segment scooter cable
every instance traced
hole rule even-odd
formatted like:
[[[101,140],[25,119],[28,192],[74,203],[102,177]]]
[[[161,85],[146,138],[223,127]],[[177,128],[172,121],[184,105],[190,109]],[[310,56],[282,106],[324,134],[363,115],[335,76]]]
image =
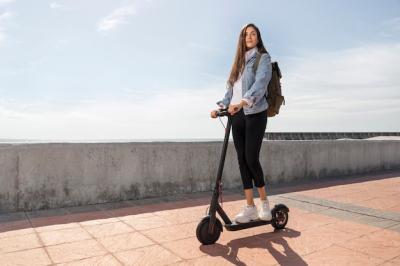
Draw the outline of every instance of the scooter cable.
[[[223,208],[223,193],[221,192],[223,192],[222,188],[223,190],[222,186],[222,182],[220,182],[219,186],[220,198],[221,208]]]
[[[220,199],[221,207],[223,207],[223,203],[222,188],[222,182],[220,182],[219,187],[219,195]],[[220,122],[222,125],[225,130],[226,128],[226,127],[223,122],[221,118],[222,117],[218,117]]]
[[[226,127],[222,121],[221,117],[218,117],[220,122],[221,122],[222,125],[225,130],[226,128]]]

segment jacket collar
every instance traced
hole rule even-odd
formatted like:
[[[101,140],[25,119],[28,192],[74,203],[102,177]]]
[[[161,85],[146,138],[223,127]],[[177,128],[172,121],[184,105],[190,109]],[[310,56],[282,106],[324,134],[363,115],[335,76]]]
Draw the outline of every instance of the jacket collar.
[[[258,52],[258,48],[256,47],[255,47],[251,49],[247,51],[246,50],[245,57],[245,61],[246,63],[252,58],[256,56]]]

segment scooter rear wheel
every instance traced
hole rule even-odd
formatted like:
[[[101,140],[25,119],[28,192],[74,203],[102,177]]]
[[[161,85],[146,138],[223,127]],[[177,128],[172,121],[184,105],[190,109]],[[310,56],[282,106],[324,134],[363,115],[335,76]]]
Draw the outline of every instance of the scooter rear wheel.
[[[210,222],[210,216],[207,216],[202,219],[198,225],[196,230],[196,234],[197,238],[202,244],[207,245],[213,244],[218,240],[223,229],[222,230],[222,225],[219,219],[217,217],[215,223],[214,232],[210,235],[208,231]]]

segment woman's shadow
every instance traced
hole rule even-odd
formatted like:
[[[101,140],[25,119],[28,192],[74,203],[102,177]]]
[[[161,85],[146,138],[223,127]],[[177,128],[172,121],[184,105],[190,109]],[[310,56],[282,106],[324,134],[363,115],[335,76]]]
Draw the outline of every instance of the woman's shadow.
[[[300,232],[287,228],[276,232],[264,233],[243,238],[232,240],[225,245],[217,244],[219,243],[207,246],[201,245],[199,250],[211,256],[219,256],[223,257],[230,262],[236,265],[245,266],[246,264],[237,257],[238,251],[241,248],[253,248],[264,249],[271,254],[280,265],[284,265],[291,264],[295,261],[298,266],[308,265],[288,244],[285,238],[294,238],[300,236]],[[276,244],[283,247],[283,253],[274,248],[272,244]]]

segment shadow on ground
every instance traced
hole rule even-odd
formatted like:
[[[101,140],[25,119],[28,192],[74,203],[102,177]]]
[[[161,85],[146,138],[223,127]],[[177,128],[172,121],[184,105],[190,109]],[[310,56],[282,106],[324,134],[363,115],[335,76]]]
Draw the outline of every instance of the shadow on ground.
[[[278,231],[260,234],[242,238],[232,240],[225,245],[217,244],[219,243],[207,246],[201,245],[199,250],[208,255],[214,257],[222,257],[231,263],[239,266],[243,266],[247,265],[238,258],[238,254],[239,250],[244,248],[251,249],[260,249],[271,254],[279,265],[287,265],[296,261],[296,265],[301,266],[307,265],[307,263],[291,248],[285,238],[294,238],[298,237],[302,234],[298,231],[287,228],[286,229]]]

